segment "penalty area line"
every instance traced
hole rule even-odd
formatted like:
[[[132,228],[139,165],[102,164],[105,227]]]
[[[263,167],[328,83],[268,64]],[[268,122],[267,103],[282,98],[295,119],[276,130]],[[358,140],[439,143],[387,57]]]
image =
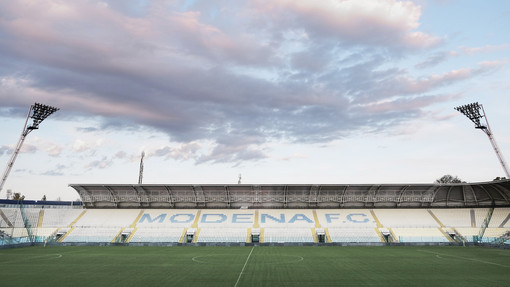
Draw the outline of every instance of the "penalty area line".
[[[235,287],[237,287],[238,284],[240,279],[241,278],[247,264],[250,258],[252,253],[255,246],[253,246],[248,256],[240,273],[234,286]]]
[[[510,268],[510,266],[488,261],[472,258],[458,256],[454,255],[438,253],[425,250],[419,250],[419,251],[437,255],[435,256],[439,258],[444,258],[444,256],[449,257],[451,257],[466,260],[478,262],[488,264],[494,265],[507,268]]]

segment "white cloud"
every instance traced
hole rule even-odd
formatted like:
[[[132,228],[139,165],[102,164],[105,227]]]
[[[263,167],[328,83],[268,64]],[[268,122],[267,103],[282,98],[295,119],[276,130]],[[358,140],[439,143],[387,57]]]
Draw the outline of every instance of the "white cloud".
[[[160,147],[156,149],[148,150],[147,155],[149,157],[162,157],[166,159],[184,160],[188,160],[196,158],[198,152],[201,148],[201,145],[197,142],[191,142],[189,143],[181,144],[177,144],[174,146],[168,146]]]
[[[75,139],[75,140],[70,147],[70,150],[74,152],[78,152],[79,153],[97,149],[98,148],[105,145],[105,140],[101,138],[93,140],[91,140]]]
[[[255,0],[250,2],[214,4],[154,1],[135,9],[129,3],[67,2],[46,0],[35,2],[20,0],[0,3],[0,9],[5,16],[0,24],[0,58],[0,99],[5,107],[24,107],[36,100],[61,107],[61,118],[73,119],[78,115],[101,117],[101,123],[89,130],[135,130],[144,125],[167,134],[171,143],[148,152],[148,156],[199,162],[238,162],[244,160],[259,160],[268,157],[265,144],[274,141],[301,142],[305,143],[331,141],[368,129],[382,129],[394,123],[419,118],[432,105],[454,99],[451,95],[460,95],[458,91],[443,91],[462,82],[496,70],[506,65],[501,61],[480,62],[477,66],[452,66],[431,72],[414,73],[402,62],[441,42],[439,37],[421,29],[422,8],[413,2],[390,0],[325,1]],[[436,52],[415,66],[427,68],[455,56],[506,49],[506,45],[492,46],[477,48],[461,48],[462,52]],[[92,154],[107,145],[106,141],[79,137],[66,147],[71,152]],[[45,151],[55,157],[65,150],[57,145],[48,145]],[[125,158],[127,154],[117,154],[116,159]]]
[[[271,19],[286,28],[298,29],[302,28],[306,30],[308,35],[313,38],[320,37],[331,38],[341,43],[372,45],[373,44],[392,47],[399,46],[413,48],[423,48],[432,46],[438,43],[439,38],[415,30],[419,28],[419,21],[421,14],[421,8],[410,1],[382,0],[377,1],[369,0],[343,1],[330,0],[318,1],[298,1],[286,0],[266,1],[253,1],[261,14],[269,14]]]
[[[481,53],[490,53],[500,51],[509,50],[510,48],[510,44],[502,44],[500,45],[488,45],[481,47],[461,47],[460,50],[469,55],[471,55]]]
[[[104,156],[100,159],[91,161],[84,166],[84,168],[89,169],[105,169],[113,165],[113,160],[105,156]]]

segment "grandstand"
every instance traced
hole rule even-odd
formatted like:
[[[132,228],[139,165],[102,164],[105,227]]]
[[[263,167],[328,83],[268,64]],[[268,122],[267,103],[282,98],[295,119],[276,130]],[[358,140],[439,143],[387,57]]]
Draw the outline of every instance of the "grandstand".
[[[86,208],[166,208],[170,209],[179,208],[215,208],[232,209],[247,208],[251,209],[280,208],[285,209],[304,208],[400,208],[465,207],[479,207],[510,206],[510,184],[509,180],[478,183],[446,184],[384,184],[306,185],[302,184],[284,185],[249,185],[245,184],[225,185],[161,185],[141,184],[135,185],[73,184],[69,185],[78,192]]]
[[[338,245],[347,244],[381,245],[388,244],[464,244],[474,242],[501,244],[507,241],[510,230],[510,179],[483,183],[380,185],[148,185],[88,185],[76,184],[70,185],[81,195],[82,203],[20,202],[4,200],[0,202],[0,242],[5,245],[21,243],[70,244],[151,244],[155,245],[176,244],[326,244]]]

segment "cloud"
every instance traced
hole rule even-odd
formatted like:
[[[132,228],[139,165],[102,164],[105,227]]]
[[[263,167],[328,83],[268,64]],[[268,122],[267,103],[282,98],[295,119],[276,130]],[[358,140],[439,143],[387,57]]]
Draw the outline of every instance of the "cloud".
[[[304,159],[309,158],[304,154],[298,153],[294,153],[294,154],[287,156],[279,158],[279,160],[285,161],[289,161],[295,159]]]
[[[442,52],[438,52],[431,55],[424,61],[415,65],[416,68],[422,69],[431,67],[446,61],[451,58],[459,55],[457,54],[460,54],[454,51],[450,51],[446,52],[444,51]]]
[[[440,74],[433,74],[416,78],[410,77],[406,71],[402,70],[390,70],[374,73],[372,68],[366,69],[366,67],[356,68],[355,73],[360,73],[362,77],[371,79],[370,83],[364,84],[357,89],[353,102],[365,105],[373,104],[385,99],[398,98],[401,100],[406,100],[406,98],[412,98],[429,93],[444,87],[453,85],[480,75],[493,72],[505,65],[505,61],[496,61],[492,62],[480,62],[476,68],[462,68],[450,71]],[[430,102],[419,107],[421,109],[434,103]]]
[[[113,165],[114,161],[111,159],[105,156],[104,156],[100,159],[91,161],[84,166],[84,168],[89,169],[104,169],[109,167]]]
[[[41,175],[54,176],[60,176],[64,175],[65,172],[68,168],[68,166],[60,164],[57,164],[53,169],[45,171],[46,172],[41,173]]]
[[[439,38],[416,30],[419,26],[419,19],[421,15],[421,8],[409,1],[399,1],[389,0],[373,1],[369,0],[343,1],[328,0],[322,1],[303,1],[281,0],[272,1],[256,0],[254,5],[264,19],[270,18],[270,22],[279,26],[288,29],[303,29],[311,39],[320,38],[325,38],[337,41],[345,45],[376,45],[407,48],[421,48],[430,47],[439,43]]]
[[[11,154],[13,150],[13,148],[11,147],[6,145],[2,145],[1,147],[0,145],[0,156],[7,155]]]
[[[449,51],[444,51],[436,52],[428,56],[426,60],[422,62],[415,65],[415,67],[420,69],[427,68],[431,67],[444,62],[454,57],[458,57],[464,55],[471,56],[477,54],[484,54],[497,52],[506,50],[510,49],[510,44],[503,44],[501,45],[488,45],[480,47],[460,47],[455,50]]]
[[[69,149],[73,152],[78,153],[80,153],[90,151],[92,152],[105,144],[105,140],[101,138],[93,141],[89,140],[77,139],[72,143]]]
[[[260,150],[256,147],[248,146],[236,146],[221,144],[217,144],[214,148],[210,153],[198,158],[197,163],[199,164],[207,162],[216,163],[235,163],[234,166],[238,166],[242,164],[243,161],[258,160],[263,159],[268,157],[264,152]]]
[[[510,49],[510,44],[503,44],[499,45],[488,45],[480,47],[461,47],[460,50],[466,54],[471,55],[481,53],[489,53],[507,50]]]
[[[44,149],[44,150],[49,156],[53,156],[54,157],[58,156],[62,153],[63,149],[63,147],[59,145],[53,145],[49,146],[45,146]]]
[[[375,114],[380,114],[390,112],[394,112],[413,111],[416,113],[421,114],[421,107],[442,102],[450,101],[454,99],[458,99],[459,95],[455,94],[451,95],[440,95],[418,96],[419,97],[401,99],[385,101],[374,103],[363,107],[367,112],[371,112]]]
[[[20,149],[20,153],[29,153],[34,154],[32,153],[44,152],[50,156],[55,157],[60,155],[63,151],[63,147],[59,145],[49,142],[43,141],[38,138],[34,138],[30,143],[24,143]],[[14,151],[14,147],[10,146],[4,145],[0,147],[0,156],[5,155],[11,155]]]
[[[152,151],[150,151],[146,154],[150,157],[162,157],[166,159],[185,160],[191,159],[195,158],[197,153],[201,147],[199,143],[195,142],[191,142],[189,143],[181,144],[176,147],[164,146],[166,147],[161,147]]]
[[[168,134],[171,144],[149,151],[147,155],[179,160],[193,160],[197,163],[241,162],[245,160],[262,160],[267,158],[269,142],[276,141],[315,143],[339,139],[361,130],[379,129],[422,116],[425,110],[436,103],[451,100],[451,94],[440,90],[501,68],[504,62],[481,62],[477,67],[456,67],[433,74],[415,74],[397,61],[441,44],[440,37],[420,31],[421,7],[411,2],[391,0],[369,1],[289,1],[285,0],[211,4],[204,2],[174,1],[150,1],[133,4],[122,1],[94,2],[80,1],[76,2],[44,0],[36,2],[22,0],[0,2],[0,97],[2,109],[21,115],[23,110],[35,100],[62,108],[56,116],[63,120],[90,117],[101,121],[96,127],[84,122],[81,132],[124,129],[134,131],[144,126]],[[104,144],[77,138],[67,149],[78,153],[91,152]],[[444,52],[434,54],[415,66],[419,68],[430,67],[454,55]],[[88,163],[89,168],[105,168],[112,164],[113,157]],[[56,156],[62,151],[62,147],[48,145],[46,152]],[[126,158],[127,154],[117,154],[116,159]]]
[[[20,152],[23,153],[37,153],[35,152],[39,151],[39,147],[36,145],[31,144],[27,143],[26,143],[21,147]],[[14,149],[13,150],[14,152]]]
[[[21,148],[21,152],[28,153],[32,153],[43,152],[52,157],[57,157],[62,154],[63,150],[64,152],[64,147],[61,145],[57,144],[53,142],[44,140],[39,137],[35,136],[37,137],[31,137],[29,143],[25,142]]]
[[[114,154],[114,158],[117,159],[124,159],[128,158],[128,154],[124,151],[118,151],[118,152]]]

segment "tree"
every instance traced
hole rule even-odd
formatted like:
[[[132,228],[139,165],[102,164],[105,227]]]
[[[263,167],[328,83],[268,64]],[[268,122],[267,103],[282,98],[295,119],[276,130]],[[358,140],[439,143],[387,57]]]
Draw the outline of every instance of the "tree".
[[[15,192],[12,199],[14,200],[21,201],[25,199],[25,196],[18,192]]]
[[[436,179],[435,183],[441,184],[458,183],[465,183],[465,181],[463,181],[459,178],[456,176],[454,176],[447,174],[438,179]]]
[[[43,195],[42,199],[40,200],[42,201],[46,201],[47,200],[46,195]]]
[[[506,179],[506,177],[496,177],[493,181],[507,180]]]

